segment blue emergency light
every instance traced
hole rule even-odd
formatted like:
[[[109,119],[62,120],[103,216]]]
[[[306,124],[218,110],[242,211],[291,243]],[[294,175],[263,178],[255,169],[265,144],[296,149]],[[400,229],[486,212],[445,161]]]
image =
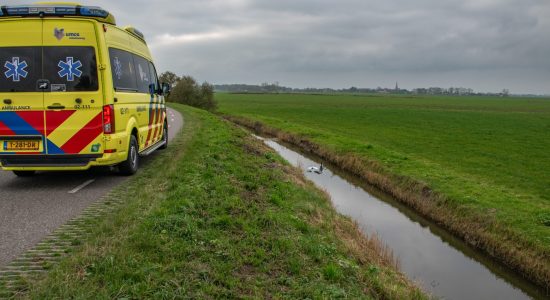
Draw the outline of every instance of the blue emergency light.
[[[2,6],[0,9],[0,17],[33,17],[31,16],[48,17],[77,16],[95,18],[100,20],[100,21],[116,25],[114,17],[107,11],[99,7],[93,6],[67,5],[53,5],[41,4],[37,5]]]

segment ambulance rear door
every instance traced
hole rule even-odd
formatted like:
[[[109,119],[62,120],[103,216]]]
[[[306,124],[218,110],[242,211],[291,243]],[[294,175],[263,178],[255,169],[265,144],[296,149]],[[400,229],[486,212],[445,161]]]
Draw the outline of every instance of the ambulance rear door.
[[[42,20],[36,19],[1,19],[0,24],[0,35],[2,39],[0,46],[0,96],[0,155],[3,159],[7,156],[34,155],[45,153],[44,124],[44,110],[43,93],[38,86],[42,77]]]
[[[47,149],[48,154],[63,155],[101,155],[104,149],[103,132],[103,89],[101,76],[99,69],[101,60],[98,49],[97,28],[94,21],[71,19],[45,19],[43,26],[43,78],[48,81],[48,87],[44,94],[45,118],[45,133],[48,142]]]

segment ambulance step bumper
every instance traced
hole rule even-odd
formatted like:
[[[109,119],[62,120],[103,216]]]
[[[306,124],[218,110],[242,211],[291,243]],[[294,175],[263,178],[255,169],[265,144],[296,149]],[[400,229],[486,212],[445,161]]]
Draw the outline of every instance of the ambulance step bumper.
[[[87,166],[92,161],[94,161],[98,158],[102,157],[102,154],[95,154],[93,155],[0,155],[0,162],[3,167],[54,167],[67,166],[74,167]]]
[[[167,143],[165,141],[161,141],[151,146],[139,154],[141,156],[147,156],[149,155]]]

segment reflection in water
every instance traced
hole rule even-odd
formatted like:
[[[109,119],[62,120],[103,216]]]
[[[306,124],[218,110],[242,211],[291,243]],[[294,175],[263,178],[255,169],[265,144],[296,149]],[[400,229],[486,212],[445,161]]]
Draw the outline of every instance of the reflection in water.
[[[323,166],[323,172],[307,169],[311,166],[319,166],[321,162],[309,159],[272,140],[263,139],[265,143],[276,151],[291,164],[304,169],[305,176],[321,188],[328,192],[336,209],[341,213],[354,219],[365,233],[376,232],[385,243],[391,248],[400,261],[401,269],[409,278],[423,286],[425,290],[439,297],[447,299],[514,299],[545,298],[544,292],[520,277],[504,268],[499,264],[472,249],[440,228],[417,215],[409,209],[375,190],[358,182],[356,178],[337,171],[337,168]]]

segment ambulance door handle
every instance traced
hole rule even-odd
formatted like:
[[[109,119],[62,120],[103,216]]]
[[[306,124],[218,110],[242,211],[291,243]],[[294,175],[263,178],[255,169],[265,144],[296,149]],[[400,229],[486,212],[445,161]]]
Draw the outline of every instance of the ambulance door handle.
[[[51,105],[47,107],[48,109],[53,110],[60,110],[65,109],[65,106],[61,105],[56,103],[56,104]]]
[[[8,104],[12,104],[12,100],[10,99],[4,99],[3,101],[4,103],[10,105]]]

